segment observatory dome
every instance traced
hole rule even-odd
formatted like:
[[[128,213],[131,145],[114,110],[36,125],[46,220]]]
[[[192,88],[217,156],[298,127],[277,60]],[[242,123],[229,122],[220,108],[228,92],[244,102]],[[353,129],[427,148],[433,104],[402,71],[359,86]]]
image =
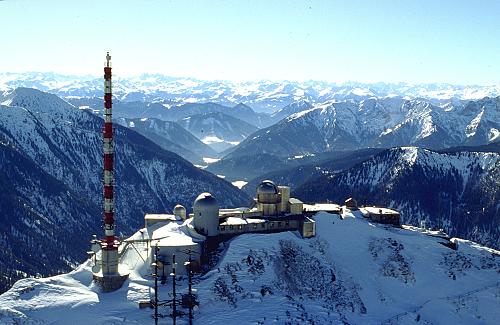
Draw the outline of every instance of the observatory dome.
[[[280,203],[280,200],[278,188],[272,181],[268,180],[264,180],[258,185],[257,190],[257,201],[260,203],[273,204]]]
[[[174,216],[183,220],[186,220],[186,211],[185,207],[179,204],[178,204],[174,207],[173,212]]]
[[[211,207],[215,205],[219,206],[218,205],[217,201],[210,193],[206,192],[204,193],[202,193],[195,199],[193,208],[194,207]]]
[[[218,235],[219,217],[219,206],[217,200],[209,193],[203,193],[198,196],[194,202],[193,207],[194,218],[193,219],[193,224],[196,230],[200,233],[204,235],[210,236],[214,236]]]
[[[276,185],[270,180],[264,180],[258,185],[257,189],[257,193],[260,194],[268,193],[269,194],[276,194],[278,193],[278,189]]]

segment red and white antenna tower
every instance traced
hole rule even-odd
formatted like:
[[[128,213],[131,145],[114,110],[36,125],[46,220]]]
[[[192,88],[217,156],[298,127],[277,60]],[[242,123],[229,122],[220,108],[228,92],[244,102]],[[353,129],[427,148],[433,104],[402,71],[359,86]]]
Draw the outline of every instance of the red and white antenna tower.
[[[103,275],[115,274],[118,273],[118,241],[115,235],[114,204],[114,179],[113,170],[114,158],[113,135],[112,110],[112,76],[111,57],[108,52],[106,56],[106,60],[104,70],[104,117],[103,138],[104,160],[104,190],[103,194],[104,198],[104,212],[103,216],[105,235],[105,239],[101,242],[102,248],[102,271]]]
[[[118,250],[119,242],[115,234],[114,203],[114,175],[113,171],[114,159],[113,132],[112,113],[112,88],[111,57],[108,52],[106,56],[106,60],[104,68],[104,125],[103,129],[104,171],[103,210],[104,208],[103,219],[105,235],[104,239],[100,241],[100,248],[95,250],[93,245],[93,251],[96,253],[100,250],[101,254],[100,265],[95,266],[93,278],[100,285],[104,291],[113,291],[121,287],[123,283],[128,276],[128,272],[124,270],[119,270],[119,255]]]

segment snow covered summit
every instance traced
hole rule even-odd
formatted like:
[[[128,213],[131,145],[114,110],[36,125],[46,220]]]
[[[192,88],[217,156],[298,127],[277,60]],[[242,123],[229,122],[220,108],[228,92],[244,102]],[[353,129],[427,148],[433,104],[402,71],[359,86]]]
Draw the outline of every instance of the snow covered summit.
[[[245,234],[228,241],[218,263],[207,274],[197,277],[195,286],[200,304],[195,313],[194,324],[337,324],[341,323],[374,324],[388,323],[393,324],[496,324],[500,318],[500,252],[464,240],[444,238],[440,233],[406,226],[402,229],[373,223],[362,217],[361,212],[346,210],[342,216],[322,212],[316,215],[317,237],[305,240],[292,232],[273,234]],[[107,294],[100,293],[92,283],[91,262],[86,262],[71,273],[44,279],[24,279],[19,281],[7,292],[0,296],[0,324],[144,324],[152,322],[152,310],[138,308],[138,300],[149,300],[153,292],[147,265],[132,254],[126,258],[132,271],[130,278],[120,290]],[[160,288],[160,296],[167,299],[171,280]],[[179,280],[178,292],[185,293],[187,282]],[[187,324],[187,318],[177,321]],[[162,313],[169,314],[171,310],[165,309]]]

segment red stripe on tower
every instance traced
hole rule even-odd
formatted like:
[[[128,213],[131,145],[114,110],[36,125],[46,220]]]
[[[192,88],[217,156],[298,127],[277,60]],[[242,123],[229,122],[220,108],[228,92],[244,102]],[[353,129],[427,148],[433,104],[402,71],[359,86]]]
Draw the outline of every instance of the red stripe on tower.
[[[104,203],[103,205],[104,209],[103,220],[104,222],[105,238],[103,242],[103,250],[118,250],[118,243],[115,234],[114,203],[114,191],[113,158],[114,154],[113,141],[112,108],[112,88],[111,57],[108,52],[106,56],[106,61],[104,69],[104,123],[103,132],[104,162],[104,188],[103,195]]]

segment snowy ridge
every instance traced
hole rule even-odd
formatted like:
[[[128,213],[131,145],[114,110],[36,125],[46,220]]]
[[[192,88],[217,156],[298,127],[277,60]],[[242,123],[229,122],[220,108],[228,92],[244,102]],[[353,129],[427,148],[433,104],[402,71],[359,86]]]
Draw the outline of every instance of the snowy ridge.
[[[443,173],[448,173],[452,172],[457,173],[461,176],[465,185],[468,181],[473,166],[478,168],[485,174],[489,172],[500,165],[500,155],[496,153],[461,152],[452,154],[444,154],[421,148],[415,147],[402,147],[389,150],[388,155],[394,156],[390,158],[384,157],[386,165],[380,164],[374,164],[372,159],[362,163],[361,168],[367,167],[371,169],[364,172],[371,176],[364,179],[357,178],[355,172],[346,172],[347,182],[352,181],[357,183],[362,182],[366,185],[374,185],[382,182],[386,182],[398,176],[398,172],[404,169],[402,165],[409,167],[413,167],[418,164],[423,170],[424,174],[433,170],[439,170]]]
[[[303,200],[308,201],[334,200],[339,201],[351,196],[356,198],[362,204],[380,204],[393,207],[401,211],[402,219],[407,224],[419,225],[423,220],[431,227],[442,228],[452,235],[473,240],[494,248],[500,247],[499,216],[498,211],[500,168],[500,155],[496,153],[464,152],[448,153],[440,153],[425,149],[413,147],[404,147],[386,150],[359,164],[339,173],[325,174],[310,180],[295,191],[296,195]]]
[[[253,234],[241,235],[227,243],[226,249],[219,262],[211,271],[195,280],[201,306],[195,312],[195,324],[266,324],[270,323],[287,324],[379,324],[383,323],[398,324],[494,324],[500,317],[500,310],[496,307],[500,302],[500,283],[498,275],[500,268],[500,252],[460,239],[450,239],[459,249],[454,250],[440,244],[446,240],[432,236],[438,233],[411,227],[400,229],[370,223],[357,212],[346,210],[342,219],[335,215],[320,212],[316,217],[318,237],[306,240],[290,232],[275,234]],[[137,254],[140,250],[127,251],[124,262],[133,267],[130,278],[119,291],[108,294],[99,293],[91,281],[90,260],[69,274],[43,279],[26,279],[18,281],[12,289],[0,296],[0,322],[7,324],[105,324],[112,322],[127,324],[140,324],[151,322],[152,309],[137,309],[138,300],[151,299],[153,282],[147,275],[147,266]],[[165,299],[170,291],[170,283],[160,288],[160,299]],[[185,292],[187,283],[179,280],[178,292]],[[186,318],[178,320],[179,324],[187,324]]]
[[[372,148],[387,148],[401,146],[418,146],[433,149],[440,149],[458,146],[474,146],[487,144],[496,141],[500,135],[500,98],[484,98],[476,101],[452,103],[441,106],[434,105],[425,100],[419,99],[408,100],[398,97],[387,97],[383,98],[370,98],[359,101],[348,100],[344,101],[332,101],[316,104],[311,108],[293,114],[274,125],[262,130],[247,139],[231,153],[231,156],[243,156],[258,149],[279,156],[290,157],[303,154],[336,150]],[[300,139],[304,134],[308,135],[308,141],[299,140],[297,145],[291,145],[285,139]]]

